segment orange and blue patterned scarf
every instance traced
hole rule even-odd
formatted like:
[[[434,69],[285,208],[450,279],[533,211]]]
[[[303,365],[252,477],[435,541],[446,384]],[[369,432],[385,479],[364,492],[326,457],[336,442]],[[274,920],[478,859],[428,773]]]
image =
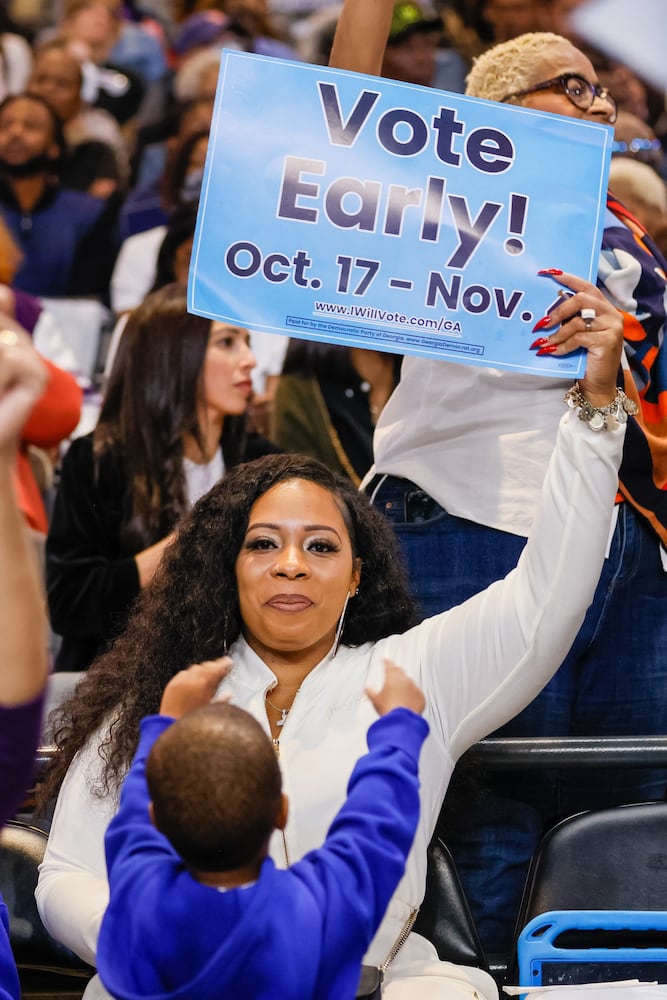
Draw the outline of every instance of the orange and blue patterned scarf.
[[[619,479],[620,492],[647,520],[663,544],[667,548],[667,358],[663,347],[667,318],[667,261],[639,222],[610,194],[608,199],[597,284],[605,294],[624,314],[625,353],[630,369],[623,371],[620,383],[641,408],[638,416],[629,418]]]

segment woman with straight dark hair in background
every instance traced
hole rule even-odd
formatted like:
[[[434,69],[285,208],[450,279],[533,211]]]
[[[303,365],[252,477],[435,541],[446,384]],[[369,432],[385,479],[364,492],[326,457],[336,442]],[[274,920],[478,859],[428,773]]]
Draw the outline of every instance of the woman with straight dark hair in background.
[[[276,449],[265,440],[246,434],[246,410],[252,390],[251,372],[255,364],[247,330],[187,314],[185,288],[174,283],[149,296],[130,316],[113,366],[97,426],[92,433],[73,442],[65,458],[47,544],[47,585],[52,627],[63,639],[55,668],[62,670],[82,670],[122,627],[133,599],[150,581],[177,524],[195,502],[234,465]]]

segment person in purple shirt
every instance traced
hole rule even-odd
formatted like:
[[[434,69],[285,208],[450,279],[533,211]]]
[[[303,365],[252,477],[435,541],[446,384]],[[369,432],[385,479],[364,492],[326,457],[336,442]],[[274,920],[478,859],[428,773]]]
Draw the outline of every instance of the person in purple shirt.
[[[41,723],[44,689],[48,673],[45,606],[37,565],[15,498],[14,481],[21,428],[46,386],[47,371],[26,335],[19,329],[0,328],[0,825],[13,815],[30,780]],[[20,993],[18,979],[9,943],[7,910],[0,897],[0,1000],[18,1000]]]

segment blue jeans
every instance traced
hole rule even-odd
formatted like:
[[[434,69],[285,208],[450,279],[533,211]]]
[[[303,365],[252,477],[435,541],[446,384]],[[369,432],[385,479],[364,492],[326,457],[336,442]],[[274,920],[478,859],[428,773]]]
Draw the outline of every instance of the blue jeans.
[[[667,576],[661,567],[657,538],[629,504],[622,503],[609,556],[605,562],[592,605],[568,655],[554,677],[529,706],[494,735],[513,736],[562,736],[651,735],[667,733]],[[542,829],[561,817],[582,810],[664,797],[667,771],[656,769],[577,769],[477,774],[472,793],[463,796],[453,788],[445,803],[442,821],[456,817],[451,836],[442,829],[457,862],[484,943],[490,953],[503,952],[509,945],[527,866]],[[374,504],[391,524],[403,550],[414,594],[425,617],[459,604],[514,568],[526,539],[452,516],[409,481],[386,476],[374,491]]]

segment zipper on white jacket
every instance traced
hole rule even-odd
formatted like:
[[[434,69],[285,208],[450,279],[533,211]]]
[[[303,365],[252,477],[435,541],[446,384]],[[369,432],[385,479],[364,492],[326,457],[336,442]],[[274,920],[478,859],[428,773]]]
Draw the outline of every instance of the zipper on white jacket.
[[[417,907],[412,910],[404,925],[402,930],[392,947],[384,962],[380,967],[383,975],[391,963],[402,948],[410,934],[420,909]]]

